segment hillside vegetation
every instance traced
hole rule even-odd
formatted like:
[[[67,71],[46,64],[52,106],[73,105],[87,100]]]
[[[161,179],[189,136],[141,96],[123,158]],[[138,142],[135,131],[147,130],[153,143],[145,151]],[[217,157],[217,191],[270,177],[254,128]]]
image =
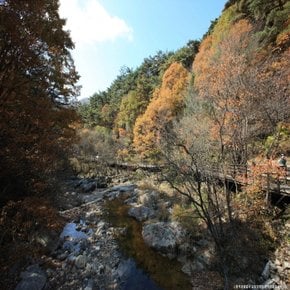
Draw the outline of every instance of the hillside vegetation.
[[[195,114],[192,107],[199,107],[199,117],[195,126],[202,130],[207,123],[208,141],[222,148],[223,154],[233,164],[244,164],[251,158],[259,154],[275,158],[281,152],[290,153],[286,140],[289,135],[289,18],[289,1],[241,1],[228,1],[222,14],[212,25],[201,41],[191,41],[176,52],[159,52],[154,56],[149,57],[135,70],[125,68],[107,90],[93,95],[88,104],[80,106],[80,112],[87,127],[91,128],[97,132],[100,126],[108,128],[108,138],[113,138],[116,142],[118,154],[116,158],[135,161],[137,155],[144,160],[158,161],[161,157],[160,150],[162,132],[178,122],[179,130],[188,130],[188,125],[179,121],[186,116]]]

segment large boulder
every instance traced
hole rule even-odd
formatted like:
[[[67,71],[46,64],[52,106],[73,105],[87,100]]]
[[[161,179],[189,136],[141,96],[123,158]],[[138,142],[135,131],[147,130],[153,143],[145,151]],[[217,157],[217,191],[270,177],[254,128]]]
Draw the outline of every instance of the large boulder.
[[[179,245],[181,245],[183,241],[185,236],[185,232],[177,222],[156,222],[158,223],[148,224],[143,226],[142,235],[144,240],[146,244],[155,249],[161,253],[167,255],[169,258],[173,258],[177,256],[178,250]]]

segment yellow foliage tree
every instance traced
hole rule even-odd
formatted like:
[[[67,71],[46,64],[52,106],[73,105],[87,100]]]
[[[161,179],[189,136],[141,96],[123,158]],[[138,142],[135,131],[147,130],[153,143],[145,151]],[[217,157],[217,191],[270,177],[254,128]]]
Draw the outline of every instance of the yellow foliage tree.
[[[161,87],[154,91],[152,100],[149,104],[144,114],[137,118],[134,128],[134,139],[133,141],[135,150],[145,156],[151,156],[158,152],[157,146],[160,139],[160,135],[162,128],[171,123],[174,118],[181,112],[184,104],[184,98],[189,80],[189,72],[180,64],[175,62],[167,69],[163,76]]]

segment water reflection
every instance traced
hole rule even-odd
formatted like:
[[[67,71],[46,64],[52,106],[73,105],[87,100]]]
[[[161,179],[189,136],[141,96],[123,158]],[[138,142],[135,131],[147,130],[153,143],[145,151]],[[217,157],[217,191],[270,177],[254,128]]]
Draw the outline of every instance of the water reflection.
[[[87,235],[83,232],[79,230],[77,230],[76,225],[75,223],[70,223],[66,224],[60,236],[61,239],[68,237],[73,240],[76,240],[87,239]]]
[[[122,278],[121,286],[121,290],[162,290],[161,288],[156,285],[154,281],[152,281],[150,277],[142,270],[138,268],[135,262],[132,258],[123,261],[119,264],[118,269],[118,273]]]
[[[123,290],[135,289],[146,290],[153,290],[158,289],[169,290],[178,289],[186,290],[192,289],[192,286],[189,280],[189,277],[181,271],[181,265],[176,259],[170,260],[169,258],[162,256],[145,244],[142,235],[142,224],[138,222],[127,214],[129,207],[120,200],[116,199],[106,203],[107,215],[108,221],[115,227],[119,227],[126,228],[125,234],[119,237],[119,243],[124,254],[128,257],[131,264],[133,263],[136,265],[130,270],[133,274],[128,275],[130,278],[126,280]]]

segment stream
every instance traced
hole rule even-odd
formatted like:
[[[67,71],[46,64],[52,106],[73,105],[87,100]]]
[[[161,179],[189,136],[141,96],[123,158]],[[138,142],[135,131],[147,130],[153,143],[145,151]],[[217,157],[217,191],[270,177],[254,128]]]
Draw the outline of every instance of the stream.
[[[129,290],[144,289],[153,290],[162,289],[166,290],[179,289],[192,289],[188,276],[181,271],[181,264],[175,259],[170,259],[159,254],[154,250],[147,246],[144,241],[142,235],[142,223],[138,222],[128,215],[129,206],[124,204],[122,200],[118,199],[114,199],[114,200],[106,202],[105,207],[107,214],[106,219],[115,227],[125,228],[126,230],[125,234],[118,237],[118,241],[122,251],[129,260],[132,265],[132,271],[123,289]],[[144,279],[146,276],[151,278]],[[136,288],[138,284],[140,288]]]

